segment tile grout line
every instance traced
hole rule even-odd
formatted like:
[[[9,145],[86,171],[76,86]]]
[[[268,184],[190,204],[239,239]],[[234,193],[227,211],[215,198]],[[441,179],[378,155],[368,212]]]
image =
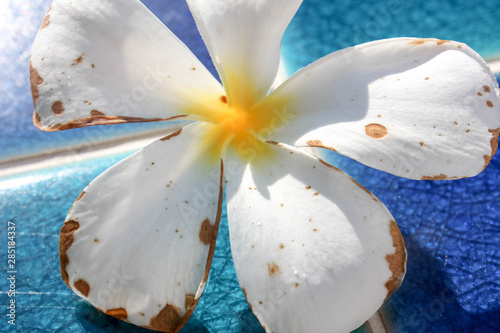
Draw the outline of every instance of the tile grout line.
[[[181,125],[170,127],[164,129],[137,135],[131,137],[111,139],[103,142],[92,144],[88,144],[75,147],[70,147],[39,154],[6,161],[7,162],[0,162],[0,178],[51,167],[112,155],[129,152],[142,148],[160,138],[178,129]]]

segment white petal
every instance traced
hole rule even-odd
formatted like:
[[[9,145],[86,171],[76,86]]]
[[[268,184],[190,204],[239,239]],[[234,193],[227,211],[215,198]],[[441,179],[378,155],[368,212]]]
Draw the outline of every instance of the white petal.
[[[180,328],[188,319],[195,307],[205,285],[213,254],[222,204],[221,162],[209,164],[198,147],[202,125],[194,123],[150,145],[112,167],[89,184],[72,208],[61,231],[60,244],[61,273],[66,283],[78,294],[104,312],[137,325],[170,332]]]
[[[221,104],[220,97],[225,94],[222,87],[181,41],[176,38],[148,9],[137,0],[107,1],[88,0],[75,2],[56,0],[52,4],[34,42],[31,52],[30,67],[31,84],[35,107],[34,122],[41,129],[51,131],[92,125],[131,122],[159,121],[199,112],[200,106],[216,103]]]
[[[370,166],[403,177],[415,179],[444,179],[474,176],[483,170],[496,150],[500,125],[500,105],[498,83],[482,59],[466,45],[447,41],[400,38],[368,43],[333,53],[298,72],[265,100],[259,111],[266,115],[269,109],[279,108],[288,111],[288,126],[277,132],[272,140],[302,146],[328,147]]]
[[[249,107],[259,100],[266,96],[274,81],[279,67],[281,39],[286,28],[303,0],[187,0],[199,29],[203,37],[226,90],[229,103],[236,107]]]
[[[226,191],[231,248],[239,281],[256,316],[268,332],[348,332],[361,325],[373,315],[391,293],[399,287],[405,272],[406,254],[403,239],[393,218],[384,205],[372,194],[363,188],[350,177],[341,171],[312,156],[297,149],[282,145],[274,148],[274,159],[264,163],[237,168],[238,163],[228,158],[225,162]]]

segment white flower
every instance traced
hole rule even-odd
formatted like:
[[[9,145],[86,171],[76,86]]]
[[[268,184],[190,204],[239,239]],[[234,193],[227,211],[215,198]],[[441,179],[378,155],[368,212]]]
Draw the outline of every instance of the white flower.
[[[221,78],[222,86],[183,44],[138,1],[55,0],[35,40],[31,55],[31,82],[35,106],[34,123],[41,129],[51,131],[93,125],[148,121],[163,121],[181,117],[194,121],[117,164],[90,183],[73,206],[62,229],[60,240],[61,274],[69,287],[102,311],[131,323],[162,331],[177,331],[188,320],[206,284],[222,210],[224,182],[227,198],[231,246],[238,279],[256,316],[268,332],[348,332],[365,322],[399,286],[405,273],[406,255],[403,239],[391,214],[379,200],[344,173],[298,148],[308,146],[329,148],[385,172],[412,179],[448,179],[474,176],[483,170],[496,150],[500,125],[500,107],[498,83],[482,59],[463,43],[426,39],[399,38],[373,42],[335,52],[302,69],[270,93],[278,69],[281,36],[302,1],[296,0],[187,0]]]

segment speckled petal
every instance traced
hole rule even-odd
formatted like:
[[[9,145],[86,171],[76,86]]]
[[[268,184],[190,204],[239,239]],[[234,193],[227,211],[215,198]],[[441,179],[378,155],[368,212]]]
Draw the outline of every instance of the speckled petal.
[[[264,115],[278,104],[289,113],[289,126],[275,133],[273,140],[299,146],[327,147],[372,167],[403,177],[414,179],[449,179],[473,176],[482,171],[496,151],[500,126],[500,110],[499,89],[495,78],[481,58],[465,44],[442,40],[398,38],[367,43],[330,54],[298,72],[273,93],[259,108]]]
[[[220,99],[225,94],[220,84],[177,37],[169,30],[138,0],[105,1],[89,0],[76,1],[54,0],[32,46],[30,61],[30,77],[35,109],[33,122],[41,129],[51,131],[94,125],[136,122],[163,121],[193,113],[199,115],[200,110],[206,110],[208,105],[223,105]]]
[[[279,67],[281,38],[286,28],[303,0],[187,0],[191,10],[227,92],[229,103],[236,107],[249,107],[267,95],[275,79]]]
[[[200,130],[206,124],[192,124],[157,141],[113,166],[89,184],[74,204],[61,231],[60,244],[61,275],[68,286],[103,312],[134,324],[160,331],[171,332],[180,329],[191,315],[203,291],[211,264],[222,206],[222,162],[208,164],[201,150],[196,144],[200,139]]]
[[[283,145],[273,146],[274,158],[267,163],[243,165],[229,155],[225,162],[226,168],[228,215],[232,254],[240,284],[255,314],[267,332],[349,332],[361,325],[375,313],[387,297],[399,287],[406,269],[406,252],[403,239],[393,218],[384,205],[372,194],[343,172],[298,149]]]

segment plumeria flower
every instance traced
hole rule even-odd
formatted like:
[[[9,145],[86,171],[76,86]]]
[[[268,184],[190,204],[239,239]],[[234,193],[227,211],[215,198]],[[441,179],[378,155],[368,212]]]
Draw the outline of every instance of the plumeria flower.
[[[173,34],[138,1],[55,0],[45,18],[33,46],[30,65],[31,83],[35,106],[34,124],[42,130],[53,131],[86,126],[134,122],[185,120],[183,126],[113,166],[89,184],[75,202],[61,230],[60,243],[61,275],[70,288],[105,313],[137,325],[164,332],[178,331],[190,317],[204,289],[213,256],[225,191],[232,254],[239,282],[256,316],[267,332],[348,332],[363,324],[401,284],[406,268],[406,252],[403,239],[394,218],[376,197],[343,172],[301,149],[305,147],[329,148],[379,170],[410,179],[456,179],[480,174],[496,151],[500,125],[499,85],[481,57],[462,43],[430,39],[399,38],[371,42],[335,52],[297,72],[276,89],[270,90],[278,72],[282,34],[300,5],[301,0],[187,0],[220,77],[222,85]]]

